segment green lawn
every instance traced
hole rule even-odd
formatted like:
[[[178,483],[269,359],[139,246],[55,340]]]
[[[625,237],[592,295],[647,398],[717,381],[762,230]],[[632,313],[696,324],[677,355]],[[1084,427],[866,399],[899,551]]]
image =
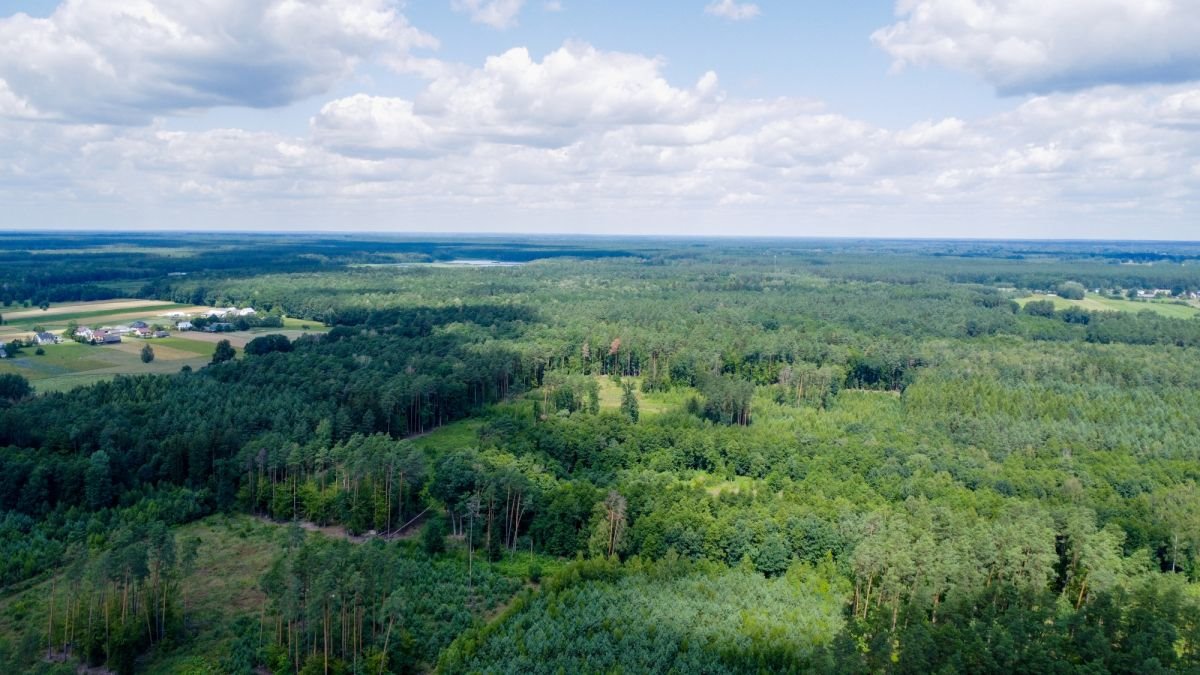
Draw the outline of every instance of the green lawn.
[[[1070,307],[1078,307],[1091,311],[1109,311],[1130,312],[1151,311],[1171,318],[1190,319],[1200,314],[1200,309],[1190,305],[1181,305],[1167,300],[1137,301],[1112,298],[1107,296],[1088,293],[1084,300],[1069,300],[1056,296],[1034,295],[1018,299],[1017,302],[1022,305],[1035,300],[1051,300],[1057,309],[1064,309]]]

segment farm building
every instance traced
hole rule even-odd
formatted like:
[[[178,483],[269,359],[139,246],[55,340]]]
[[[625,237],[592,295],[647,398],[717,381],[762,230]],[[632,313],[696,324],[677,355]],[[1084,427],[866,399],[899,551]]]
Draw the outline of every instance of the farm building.
[[[40,332],[35,335],[34,340],[35,344],[39,345],[58,344],[63,340],[59,336],[46,332]]]
[[[176,324],[177,330],[184,331],[192,330],[194,328],[192,323],[189,321],[181,321]]]

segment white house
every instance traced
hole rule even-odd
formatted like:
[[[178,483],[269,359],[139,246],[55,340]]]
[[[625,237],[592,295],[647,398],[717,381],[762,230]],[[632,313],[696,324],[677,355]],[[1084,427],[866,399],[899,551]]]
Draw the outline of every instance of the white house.
[[[257,313],[255,309],[247,307],[242,309],[237,310],[237,314],[242,317],[253,316]]]
[[[46,332],[40,332],[35,335],[34,340],[35,344],[40,345],[58,344],[62,341],[59,336]]]
[[[193,330],[193,324],[189,321],[181,321],[176,324],[177,330],[184,331]]]

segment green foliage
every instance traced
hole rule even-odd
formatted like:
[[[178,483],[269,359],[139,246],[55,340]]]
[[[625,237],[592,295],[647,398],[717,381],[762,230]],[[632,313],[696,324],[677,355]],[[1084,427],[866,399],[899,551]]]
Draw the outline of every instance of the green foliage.
[[[753,571],[709,565],[694,565],[670,559],[652,565],[637,564],[608,571],[568,570],[550,590],[520,604],[501,624],[477,637],[461,638],[444,656],[440,665],[442,672],[710,672],[727,673],[794,672],[803,669],[818,648],[834,638],[842,627],[840,582],[831,566],[797,566],[786,575],[768,580]]]
[[[154,361],[155,355],[153,348],[149,344],[145,344],[140,351],[140,359],[142,363],[150,363]]]
[[[211,363],[217,364],[232,360],[237,355],[229,340],[221,340],[216,344]]]
[[[0,404],[10,404],[29,396],[32,391],[28,380],[19,375],[11,373],[0,373]]]
[[[1064,299],[1073,300],[1080,300],[1084,299],[1086,293],[1086,289],[1081,283],[1074,281],[1068,281],[1060,284],[1056,287],[1057,294]]]
[[[1112,311],[1098,300],[1013,303],[1034,289],[1059,291],[1200,288],[1200,247],[1053,243],[1031,254],[1022,245],[985,242],[780,242],[765,256],[761,243],[518,244],[297,239],[275,241],[272,256],[250,252],[246,240],[187,259],[187,277],[166,277],[162,261],[136,254],[89,253],[73,256],[79,275],[59,282],[32,275],[23,259],[39,257],[52,270],[74,269],[54,254],[0,253],[0,280],[10,303],[104,293],[90,265],[141,285],[146,298],[261,307],[263,327],[287,314],[332,327],[327,335],[296,339],[267,334],[250,341],[241,361],[225,340],[219,366],[172,376],[127,377],[67,392],[32,396],[27,382],[0,365],[0,572],[8,585],[108,552],[154,548],[150,522],[181,523],[218,509],[341,529],[360,544],[309,542],[299,524],[263,584],[269,599],[263,639],[240,624],[222,670],[382,672],[428,668],[440,659],[445,670],[625,670],[941,672],[1053,671],[1061,664],[1096,672],[1196,668],[1196,580],[1200,570],[1200,430],[1193,393],[1200,387],[1200,323],[1149,311]],[[128,668],[155,641],[156,654],[187,634],[153,629],[79,643],[115,667]],[[465,249],[525,257],[577,254],[580,259],[483,270],[368,265],[431,260]],[[481,618],[512,596],[521,577],[541,582],[485,627]],[[421,541],[384,544],[407,524],[423,520]],[[42,360],[16,355],[24,367],[54,368],[54,350]],[[19,639],[5,649],[37,654]]]
[[[276,632],[265,652],[278,648],[284,663],[294,667],[316,652],[322,668],[326,659],[336,660],[351,670],[369,661],[374,652],[387,672],[409,672],[435,660],[438,654],[454,637],[516,592],[520,582],[493,573],[489,568],[477,564],[470,577],[464,560],[442,557],[431,559],[379,541],[364,545],[318,539],[310,540],[278,561],[261,582],[271,601],[269,612],[290,630]],[[348,635],[348,640],[327,638]]]
[[[290,352],[294,348],[291,342],[285,335],[277,334],[271,334],[254,338],[244,348],[246,355],[253,356],[259,356],[273,352]]]

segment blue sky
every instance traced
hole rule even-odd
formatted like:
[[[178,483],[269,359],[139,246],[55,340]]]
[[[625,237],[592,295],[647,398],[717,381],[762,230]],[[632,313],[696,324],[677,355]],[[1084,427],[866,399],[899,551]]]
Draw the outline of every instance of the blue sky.
[[[148,228],[571,232],[596,233],[1199,239],[1200,225],[1200,6],[1186,0],[905,0],[894,2],[683,0],[655,4],[614,0],[126,0],[31,1],[0,7],[0,193],[0,228]]]

